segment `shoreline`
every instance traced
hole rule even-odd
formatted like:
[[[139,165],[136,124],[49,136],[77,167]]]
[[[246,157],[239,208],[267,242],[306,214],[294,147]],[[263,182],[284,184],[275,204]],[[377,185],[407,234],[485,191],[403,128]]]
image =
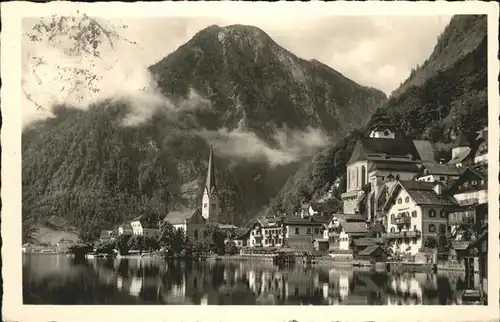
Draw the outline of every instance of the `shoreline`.
[[[404,272],[410,272],[415,271],[419,272],[432,270],[435,265],[435,272],[461,272],[465,273],[465,265],[445,265],[441,263],[437,264],[417,263],[378,262],[373,265],[365,261],[339,261],[329,258],[316,258],[313,263],[303,263],[300,259],[294,264],[323,267],[342,268],[350,268],[357,269],[361,268],[368,269],[373,268],[377,270],[387,270],[387,264],[391,265],[391,271]],[[273,263],[273,255],[217,255],[199,259],[193,258],[192,261],[223,262],[236,262],[240,261],[262,263]],[[137,254],[119,255],[111,259],[128,259],[169,260],[169,258],[165,258],[156,254],[151,254],[147,253],[141,255]],[[67,256],[67,253],[57,252],[23,252],[23,255],[60,255]],[[190,260],[181,258],[171,258],[175,260]],[[474,274],[478,273],[478,269],[474,269]],[[90,260],[94,258],[86,258]]]

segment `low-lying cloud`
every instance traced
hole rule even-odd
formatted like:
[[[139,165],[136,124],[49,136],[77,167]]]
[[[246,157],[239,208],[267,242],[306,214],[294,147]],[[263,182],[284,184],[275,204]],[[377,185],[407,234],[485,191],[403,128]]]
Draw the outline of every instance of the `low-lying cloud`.
[[[266,142],[258,137],[255,133],[240,129],[231,130],[223,129],[216,131],[203,130],[198,133],[213,145],[214,149],[219,155],[241,161],[264,161],[273,167],[287,164],[298,161],[313,154],[330,143],[330,138],[323,131],[309,127],[306,131],[291,131],[286,129],[278,130],[273,136],[273,144]]]
[[[106,100],[124,101],[130,105],[130,112],[123,121],[123,126],[135,126],[148,120],[157,112],[165,112],[173,119],[177,119],[180,115],[198,109],[210,108],[210,103],[192,89],[184,100],[175,104],[162,94],[147,67],[140,59],[130,54],[135,43],[120,37],[116,30],[125,26],[113,26],[97,19],[83,16],[74,21],[64,17],[48,18],[23,21],[24,36],[23,41],[23,64],[22,87],[24,93],[23,108],[23,126],[28,125],[34,121],[53,117],[51,110],[53,106],[63,104],[82,109],[86,109],[93,104]],[[89,40],[79,36],[82,26],[89,29],[100,30],[99,37]],[[50,26],[50,19],[54,19],[58,24],[62,21],[60,30],[55,29],[45,33],[45,26]]]

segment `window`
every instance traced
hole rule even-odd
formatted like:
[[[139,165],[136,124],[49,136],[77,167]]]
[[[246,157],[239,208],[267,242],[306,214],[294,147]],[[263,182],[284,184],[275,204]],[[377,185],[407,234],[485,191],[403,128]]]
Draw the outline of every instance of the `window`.
[[[433,233],[434,232],[436,231],[436,228],[434,224],[430,224],[429,227],[429,232]]]
[[[430,209],[429,212],[429,217],[433,218],[436,217],[436,211],[434,209]]]
[[[417,216],[417,211],[412,211],[411,215],[412,215],[413,218],[416,218]]]
[[[444,224],[440,224],[439,227],[439,232],[441,233],[445,233],[446,231],[446,225]]]
[[[405,203],[409,203],[409,197],[407,197],[409,196],[405,197]]]
[[[319,234],[319,228],[315,228],[314,231],[315,234]]]
[[[444,176],[440,176],[440,179],[441,181],[445,181],[445,177]]]
[[[194,233],[194,238],[197,239],[198,239],[198,230],[195,230]]]
[[[399,174],[398,173],[396,176],[396,180],[398,180],[399,182],[400,178]]]
[[[440,212],[440,217],[442,218],[446,218],[447,214],[446,211],[442,210]]]
[[[299,234],[299,227],[295,227],[295,234]]]
[[[400,198],[398,198],[397,201],[398,204],[401,204],[402,203],[402,199]]]
[[[366,180],[366,169],[364,165],[361,168],[361,177],[362,185],[364,185]]]
[[[390,232],[393,233],[395,232],[395,228],[393,227],[391,227]]]
[[[417,229],[416,225],[414,225],[413,228],[414,231],[418,230]]]
[[[204,208],[207,208],[208,206],[208,204],[206,203],[204,203]]]
[[[452,230],[452,227],[450,226],[447,227],[447,232],[450,234]]]
[[[307,234],[311,234],[311,228],[307,228]]]
[[[412,240],[413,244],[417,244],[417,238],[413,238]]]

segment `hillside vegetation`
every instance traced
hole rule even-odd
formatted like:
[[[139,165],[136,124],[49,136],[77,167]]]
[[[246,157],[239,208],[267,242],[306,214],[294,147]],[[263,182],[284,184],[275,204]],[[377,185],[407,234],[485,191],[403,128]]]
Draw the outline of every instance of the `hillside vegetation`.
[[[488,124],[487,79],[487,49],[486,16],[467,16],[454,16],[439,38],[432,54],[424,64],[411,73],[409,77],[373,115],[366,129],[349,134],[332,146],[327,148],[288,180],[271,204],[270,212],[283,211],[292,212],[298,209],[302,202],[321,197],[330,187],[337,177],[343,177],[346,171],[345,166],[349,159],[357,139],[378,123],[392,124],[400,134],[418,139],[426,139],[436,142],[449,143],[454,135],[461,131],[468,135],[480,129]],[[341,206],[339,199],[340,191],[335,191],[337,198],[337,205]]]

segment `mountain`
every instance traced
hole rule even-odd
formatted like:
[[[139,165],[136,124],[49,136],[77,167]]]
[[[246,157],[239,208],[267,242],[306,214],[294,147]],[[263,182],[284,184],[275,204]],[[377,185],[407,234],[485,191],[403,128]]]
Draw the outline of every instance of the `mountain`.
[[[360,86],[333,69],[315,60],[307,61],[299,58],[277,44],[264,32],[257,27],[238,25],[225,27],[211,26],[196,34],[192,39],[166,58],[151,67],[151,71],[156,75],[163,94],[169,97],[183,97],[192,89],[204,94],[213,103],[215,114],[200,124],[207,128],[219,128],[224,127],[250,130],[268,142],[277,128],[286,127],[293,130],[304,130],[308,127],[325,129],[329,133],[342,133],[366,122],[366,113],[372,112],[386,96],[377,90]]]
[[[155,110],[152,117],[132,126],[125,126],[135,111],[126,100],[108,100],[97,103],[84,110],[62,105],[53,107],[54,117],[34,124],[23,131],[22,143],[23,163],[23,237],[27,238],[32,225],[43,223],[61,228],[79,230],[86,239],[98,234],[96,227],[110,227],[143,213],[153,213],[163,216],[170,210],[186,207],[197,207],[206,173],[209,143],[213,143],[217,183],[222,210],[221,220],[241,224],[258,211],[277,193],[288,177],[320,147],[328,144],[329,140],[366,124],[370,115],[386,98],[382,92],[359,85],[319,61],[304,61],[278,45],[263,31],[255,27],[236,25],[225,27],[211,26],[197,33],[192,39],[149,69],[170,107]]]
[[[270,211],[295,211],[302,201],[319,198],[323,196],[337,178],[341,178],[341,188],[335,192],[337,198],[333,201],[341,208],[340,191],[346,188],[343,180],[345,172],[345,165],[351,154],[358,138],[367,134],[367,130],[378,124],[392,124],[400,134],[418,139],[426,139],[436,142],[449,143],[457,133],[461,132],[468,136],[488,124],[487,86],[487,43],[486,16],[458,15],[453,17],[439,38],[433,52],[423,64],[412,71],[409,77],[395,90],[384,104],[374,112],[365,130],[350,133],[317,155],[312,162],[303,166],[295,175],[291,177],[271,203]],[[446,156],[449,151],[443,150],[441,155]]]

